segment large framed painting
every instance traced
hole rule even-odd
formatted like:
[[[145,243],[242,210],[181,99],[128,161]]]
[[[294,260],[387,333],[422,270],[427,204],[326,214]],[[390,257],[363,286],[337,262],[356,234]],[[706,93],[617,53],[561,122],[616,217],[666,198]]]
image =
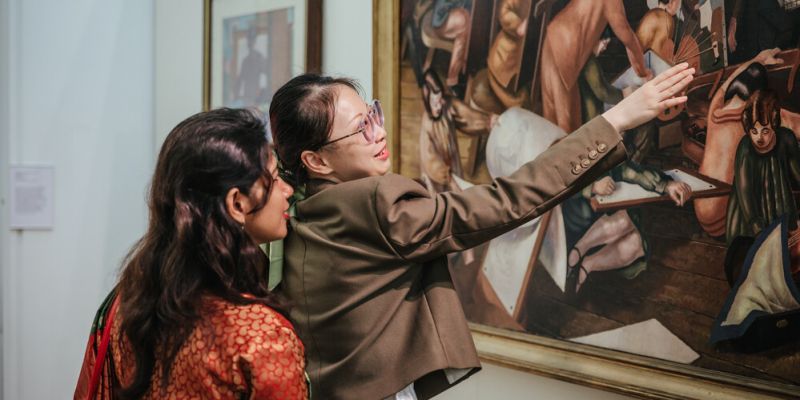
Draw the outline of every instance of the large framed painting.
[[[276,90],[294,76],[307,71],[319,71],[321,64],[321,32],[322,0],[204,0],[204,68],[203,104],[205,109],[220,107],[255,107],[267,113],[272,96]]]
[[[483,359],[570,381],[648,398],[799,398],[800,394],[800,236],[797,211],[800,204],[800,0],[374,0],[374,95],[385,104],[395,171],[420,181],[430,192],[461,191],[511,173],[586,122],[598,116],[655,75],[677,63],[689,62],[698,72],[687,91],[688,102],[623,135],[629,159],[540,218],[481,246],[450,256],[451,274]]]

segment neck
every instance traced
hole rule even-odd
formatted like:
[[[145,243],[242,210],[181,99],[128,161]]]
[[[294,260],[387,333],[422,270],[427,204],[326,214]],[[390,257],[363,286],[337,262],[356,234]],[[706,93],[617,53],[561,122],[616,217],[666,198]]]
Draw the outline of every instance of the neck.
[[[755,146],[756,145],[753,146],[758,154],[763,155],[768,153],[772,151],[774,148],[776,144],[777,140],[773,140],[767,148],[763,149],[761,149]]]
[[[344,181],[339,177],[334,174],[327,174],[323,175],[309,171],[308,176],[309,174],[309,181],[321,181],[325,182],[340,183]]]

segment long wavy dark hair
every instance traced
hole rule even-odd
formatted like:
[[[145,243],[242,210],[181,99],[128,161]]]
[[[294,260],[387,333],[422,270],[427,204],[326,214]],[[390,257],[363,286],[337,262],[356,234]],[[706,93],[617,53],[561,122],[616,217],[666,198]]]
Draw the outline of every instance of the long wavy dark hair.
[[[161,387],[166,387],[171,366],[177,353],[201,318],[201,296],[213,295],[235,304],[262,303],[280,311],[282,303],[267,290],[268,259],[242,228],[227,212],[225,198],[230,188],[237,188],[248,197],[255,182],[261,180],[268,186],[262,199],[254,199],[262,208],[266,203],[272,180],[266,179],[271,153],[266,136],[265,123],[254,111],[222,108],[193,115],[176,126],[166,138],[159,155],[149,194],[149,223],[147,231],[130,252],[124,263],[117,289],[120,297],[121,331],[128,341],[135,360],[135,373],[131,385],[120,389],[121,398],[138,399],[151,387],[156,361],[162,366]],[[244,292],[255,297],[243,297]]]

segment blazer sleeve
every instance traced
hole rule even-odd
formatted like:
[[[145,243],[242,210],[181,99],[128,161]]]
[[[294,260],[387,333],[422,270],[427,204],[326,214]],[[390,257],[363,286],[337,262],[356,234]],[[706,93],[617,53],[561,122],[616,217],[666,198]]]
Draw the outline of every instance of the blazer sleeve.
[[[389,175],[378,181],[373,193],[374,209],[382,234],[399,256],[410,261],[423,261],[449,253],[473,247],[513,229],[539,216],[586,186],[624,160],[627,156],[620,134],[600,115],[557,143],[509,176],[497,178],[489,184],[477,185],[461,192],[449,192],[430,195],[422,185],[398,175]]]

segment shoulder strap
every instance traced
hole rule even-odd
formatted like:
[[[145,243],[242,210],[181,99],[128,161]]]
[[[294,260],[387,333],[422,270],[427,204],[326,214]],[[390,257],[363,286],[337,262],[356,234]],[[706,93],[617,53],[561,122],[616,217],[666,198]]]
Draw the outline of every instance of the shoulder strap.
[[[99,384],[100,377],[102,369],[105,364],[106,356],[110,340],[111,327],[113,323],[114,318],[119,302],[118,296],[114,301],[104,322],[104,326],[102,338],[98,350],[94,367],[89,384],[89,389],[87,393],[89,397],[85,400],[91,400],[95,398]]]

